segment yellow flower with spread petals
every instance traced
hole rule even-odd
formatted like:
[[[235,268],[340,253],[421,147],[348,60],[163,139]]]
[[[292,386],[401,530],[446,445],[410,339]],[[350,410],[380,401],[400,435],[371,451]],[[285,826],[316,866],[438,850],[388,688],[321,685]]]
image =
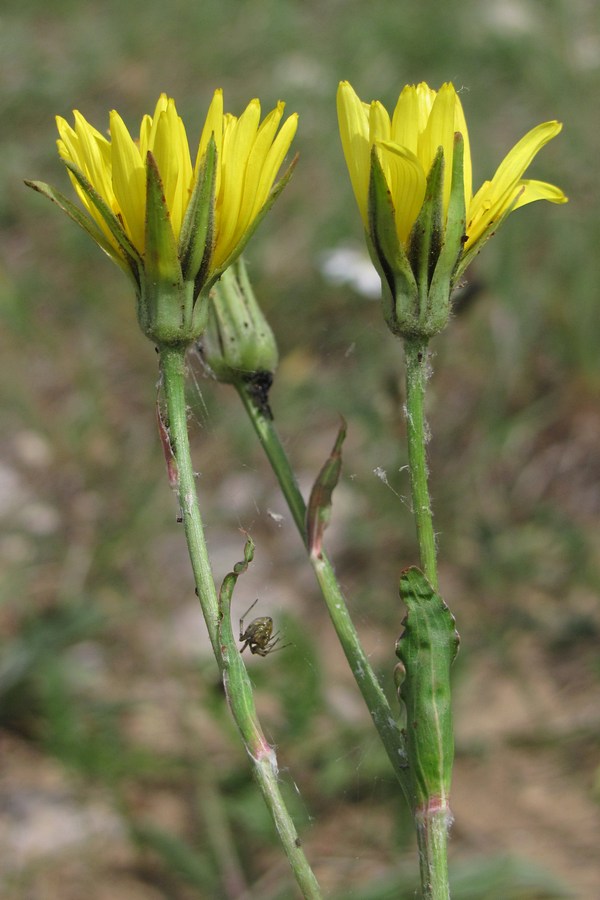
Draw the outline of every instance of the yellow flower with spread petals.
[[[437,92],[424,83],[404,87],[391,117],[381,102],[363,103],[348,82],[341,82],[336,96],[341,141],[354,192],[367,234],[370,250],[378,269],[390,270],[390,259],[381,257],[381,245],[390,246],[391,239],[384,226],[388,206],[395,228],[394,254],[400,259],[400,268],[408,261],[417,282],[416,289],[423,294],[415,263],[421,248],[425,220],[433,222],[426,242],[429,255],[426,262],[428,284],[434,279],[436,258],[431,260],[431,249],[442,253],[450,217],[460,242],[456,244],[457,254],[447,253],[444,265],[453,267],[445,279],[450,290],[474,256],[511,211],[534,201],[543,199],[563,204],[567,199],[562,191],[553,185],[523,178],[524,173],[539,150],[562,130],[561,124],[554,121],[539,125],[526,134],[507,155],[492,178],[473,195],[471,155],[467,127],[460,98],[452,84],[444,84]],[[405,287],[412,278],[406,266],[401,278]],[[461,159],[456,157],[459,140]],[[462,234],[457,231],[460,218]]]
[[[132,276],[138,290],[138,311],[144,332],[157,341],[190,340],[201,328],[207,311],[196,309],[196,301],[237,256],[291,174],[291,168],[277,184],[277,175],[298,127],[295,113],[282,122],[285,105],[281,102],[261,121],[260,100],[252,100],[239,118],[223,111],[223,91],[216,90],[209,108],[194,160],[191,155],[187,133],[173,100],[162,93],[152,116],[143,116],[138,139],[133,138],[117,111],[110,112],[109,138],[100,133],[76,110],[73,127],[63,118],[57,117],[59,151],[87,215],[46,184],[28,183],[57,203],[88,232],[111,257]]]

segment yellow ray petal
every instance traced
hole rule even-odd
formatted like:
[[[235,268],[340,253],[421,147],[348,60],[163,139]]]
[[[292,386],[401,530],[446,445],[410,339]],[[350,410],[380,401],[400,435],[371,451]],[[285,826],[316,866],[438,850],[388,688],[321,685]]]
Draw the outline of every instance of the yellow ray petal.
[[[256,197],[252,213],[252,220],[256,217],[264,205],[272,188],[279,170],[289,149],[296,132],[298,123],[298,115],[293,113],[284,123],[273,143],[264,162],[257,190]]]
[[[189,199],[189,192],[192,176],[192,169],[187,135],[182,121],[177,113],[174,101],[170,99],[166,106],[155,119],[156,125],[150,147],[156,161],[163,185],[165,197],[170,214],[173,231],[177,239]]]
[[[427,124],[420,141],[417,155],[425,172],[428,174],[441,145],[444,156],[444,179],[443,202],[444,214],[448,207],[451,185],[451,177],[454,148],[454,137],[457,121],[457,108],[460,104],[454,88],[451,84],[446,83],[439,90],[432,106]]]
[[[416,86],[410,84],[404,87],[398,99],[392,119],[391,139],[395,143],[406,148],[416,155],[418,150],[419,137],[425,128],[437,93],[423,82]]]
[[[367,205],[370,163],[369,118],[369,107],[362,103],[348,82],[344,81],[339,84],[337,95],[337,110],[342,147],[354,192],[365,227],[368,225],[368,212]]]
[[[562,129],[562,124],[555,121],[550,121],[539,125],[528,132],[510,151],[499,166],[491,181],[491,190],[495,196],[503,193],[512,183],[519,181],[539,151],[546,143],[559,134]]]
[[[74,114],[75,122],[75,130],[79,159],[72,159],[84,172],[89,180],[108,203],[114,202],[114,196],[110,174],[110,142],[87,122],[79,112],[75,110]]]
[[[197,171],[206,151],[211,135],[214,135],[217,152],[220,153],[222,145],[223,125],[224,114],[223,111],[223,93],[222,89],[215,90],[207,115],[199,143],[198,152],[195,164],[195,170]]]
[[[145,160],[148,150],[152,151],[155,144],[157,131],[159,124],[161,113],[165,112],[168,106],[169,99],[165,93],[161,93],[157,102],[153,115],[146,115],[143,117],[140,129],[139,146],[141,159]]]
[[[369,150],[375,145],[382,143],[389,142],[391,137],[391,123],[389,115],[384,106],[378,101],[373,101],[369,107]],[[391,179],[392,177],[390,170],[388,154],[380,154],[380,161],[384,175],[390,189],[392,185]]]
[[[117,205],[112,187],[110,164],[110,143],[91,126],[79,112],[74,111],[75,128],[72,128],[66,120],[58,116],[56,120],[60,138],[57,144],[61,158],[75,164],[111,208],[115,210]],[[91,202],[71,172],[69,172],[70,179],[81,202],[101,228],[109,240],[114,244],[114,240],[97,208]]]
[[[391,140],[391,123],[389,115],[383,104],[378,101],[374,101],[370,104],[369,111],[369,139],[371,146],[378,142]]]
[[[455,118],[454,127],[456,132],[460,132],[463,138],[463,166],[464,180],[465,202],[465,209],[468,210],[472,197],[472,164],[469,135],[465,116],[460,97],[457,92],[456,97]]]
[[[423,203],[426,189],[426,176],[421,164],[416,155],[405,148],[390,142],[381,142],[378,146],[382,158],[386,158],[390,173],[389,185],[391,190],[395,211],[396,226],[399,240],[405,244]]]
[[[243,189],[239,212],[237,230],[245,231],[251,219],[254,206],[258,200],[257,193],[263,168],[283,114],[284,104],[279,102],[276,108],[269,113],[258,129],[247,160]],[[260,203],[261,207],[264,200]]]
[[[125,230],[135,247],[142,252],[144,247],[145,208],[146,204],[145,193],[146,178],[145,173],[145,166],[141,159],[139,149],[131,137],[122,119],[116,111],[111,111],[110,118],[112,172],[112,181],[114,193],[121,215]]]
[[[257,134],[260,117],[260,102],[254,98],[238,119],[228,121],[224,134],[221,169],[220,216],[218,227],[216,255],[235,243],[236,229],[238,222],[248,159]]]
[[[262,125],[248,164],[246,177],[245,194],[240,217],[239,227],[243,233],[256,217],[266,202],[279,170],[288,151],[297,129],[298,115],[293,113],[284,123],[277,135],[272,131],[272,124],[266,134],[262,135]],[[268,145],[264,139],[267,135],[271,138]],[[283,113],[283,104],[281,104],[281,113]],[[257,146],[261,138],[261,147]],[[277,123],[282,116],[278,115]],[[254,168],[258,162],[259,167]]]
[[[198,151],[194,166],[194,175],[197,176],[211,136],[214,137],[216,152],[215,195],[217,199],[220,193],[224,122],[223,105],[223,89],[217,89],[214,93],[205,121],[198,147]]]
[[[532,202],[539,200],[546,200],[553,203],[560,204],[568,202],[568,198],[561,189],[551,184],[545,182],[534,180],[522,180],[521,184],[524,188],[523,192],[515,204],[514,209],[517,209]]]
[[[419,100],[416,88],[412,85],[406,85],[399,97],[392,117],[391,140],[396,144],[404,147],[416,155],[418,149],[419,133]]]

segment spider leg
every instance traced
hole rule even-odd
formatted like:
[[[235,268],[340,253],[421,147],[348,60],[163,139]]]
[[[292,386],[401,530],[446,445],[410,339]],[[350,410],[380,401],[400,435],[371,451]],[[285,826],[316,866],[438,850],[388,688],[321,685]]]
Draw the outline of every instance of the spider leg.
[[[278,647],[275,646],[280,643],[281,638],[275,635],[273,640],[272,638],[267,647],[267,653],[277,652],[286,648],[292,646],[292,642],[287,643]]]
[[[251,605],[240,619],[240,635],[239,640],[242,640],[244,631],[243,626],[244,620],[250,612],[254,607],[258,601],[258,597]]]

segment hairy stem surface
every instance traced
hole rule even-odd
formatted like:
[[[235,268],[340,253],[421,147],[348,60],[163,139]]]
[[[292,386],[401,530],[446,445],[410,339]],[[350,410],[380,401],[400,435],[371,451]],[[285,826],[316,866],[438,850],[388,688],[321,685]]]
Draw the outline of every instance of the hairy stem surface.
[[[429,488],[426,452],[428,436],[424,410],[425,391],[429,373],[428,350],[427,341],[418,339],[404,339],[406,371],[406,415],[410,486],[422,571],[435,591],[438,586],[436,548]],[[425,806],[413,811],[416,826],[423,896],[427,900],[449,900],[449,890],[447,854],[447,841],[451,815],[446,798],[443,799],[442,808],[438,807],[436,799],[432,797]],[[409,765],[414,766],[415,760],[409,760]]]
[[[406,363],[406,412],[409,470],[413,512],[415,518],[421,565],[422,570],[434,589],[438,587],[435,537],[428,482],[428,472],[426,456],[427,435],[424,411],[424,402],[428,371],[428,354],[426,341],[406,339],[404,343]]]

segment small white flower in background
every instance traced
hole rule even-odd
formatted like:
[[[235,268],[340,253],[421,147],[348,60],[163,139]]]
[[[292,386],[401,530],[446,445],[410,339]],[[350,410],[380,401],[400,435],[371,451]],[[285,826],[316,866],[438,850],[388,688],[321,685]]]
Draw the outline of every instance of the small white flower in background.
[[[321,256],[319,262],[319,269],[325,280],[334,285],[348,285],[359,294],[370,299],[379,299],[381,295],[381,282],[379,276],[366,252],[348,245],[343,245],[324,252]]]

